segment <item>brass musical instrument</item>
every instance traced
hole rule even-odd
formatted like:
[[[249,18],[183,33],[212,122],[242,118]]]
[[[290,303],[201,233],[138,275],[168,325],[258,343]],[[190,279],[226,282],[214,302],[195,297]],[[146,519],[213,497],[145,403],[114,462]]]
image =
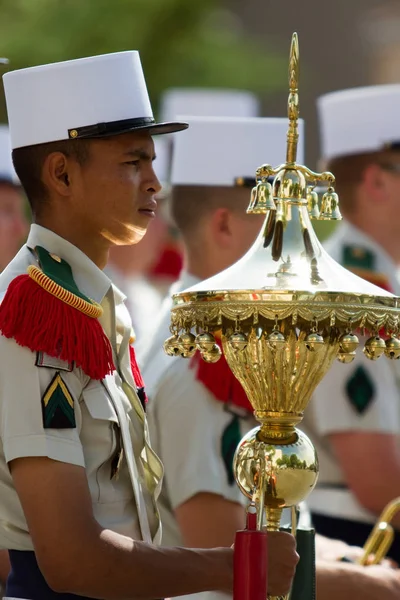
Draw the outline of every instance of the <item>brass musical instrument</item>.
[[[400,510],[400,496],[389,503],[385,508],[381,514],[378,521],[371,532],[363,548],[364,553],[358,562],[361,565],[367,565],[378,564],[386,555],[389,550],[394,539],[394,529],[390,523],[394,517]]]
[[[171,320],[171,335],[163,346],[168,355],[188,358],[198,351],[205,362],[217,362],[223,353],[231,370],[243,386],[260,424],[241,440],[234,458],[235,479],[242,492],[257,508],[257,529],[277,530],[280,526],[282,509],[295,507],[311,493],[317,481],[318,461],[312,442],[298,427],[313,392],[335,360],[345,364],[353,361],[360,343],[359,332],[370,332],[363,348],[365,355],[373,361],[385,354],[388,359],[398,358],[400,353],[399,330],[400,303],[398,298],[349,272],[331,258],[322,247],[313,229],[311,219],[341,219],[338,197],[334,190],[335,179],[332,173],[315,173],[296,162],[298,134],[299,100],[298,91],[299,55],[297,35],[293,34],[290,52],[287,151],[286,162],[275,168],[267,164],[256,169],[256,186],[252,192],[248,213],[266,214],[266,219],[258,238],[247,254],[229,269],[174,296]],[[327,184],[327,192],[323,195],[320,208],[314,190],[320,182]],[[387,333],[387,340],[379,336],[382,329]],[[274,176],[272,185],[267,181]]]

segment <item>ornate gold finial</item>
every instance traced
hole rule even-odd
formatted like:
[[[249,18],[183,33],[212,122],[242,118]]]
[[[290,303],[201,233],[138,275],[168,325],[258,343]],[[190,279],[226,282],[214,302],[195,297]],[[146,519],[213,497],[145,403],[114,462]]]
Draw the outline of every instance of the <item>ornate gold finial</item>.
[[[297,154],[298,130],[299,106],[298,88],[299,76],[299,46],[297,33],[293,33],[290,50],[289,69],[289,86],[288,109],[289,127],[287,135],[287,154],[286,159],[287,163],[295,163]]]
[[[292,205],[308,204],[310,218],[325,220],[340,220],[339,200],[334,188],[335,178],[331,172],[317,173],[302,165],[296,163],[297,147],[299,136],[298,126],[299,112],[299,97],[298,93],[299,77],[299,47],[297,33],[293,33],[290,50],[289,65],[289,83],[288,112],[289,126],[287,134],[287,143],[286,162],[275,168],[268,164],[263,165],[256,170],[256,185],[252,191],[251,198],[247,213],[252,214],[264,214],[278,209],[282,214],[276,220],[277,224],[287,213],[287,206]],[[314,189],[319,183],[324,183],[327,189],[321,200],[321,211],[319,207],[319,198]],[[273,185],[268,180],[274,177]]]

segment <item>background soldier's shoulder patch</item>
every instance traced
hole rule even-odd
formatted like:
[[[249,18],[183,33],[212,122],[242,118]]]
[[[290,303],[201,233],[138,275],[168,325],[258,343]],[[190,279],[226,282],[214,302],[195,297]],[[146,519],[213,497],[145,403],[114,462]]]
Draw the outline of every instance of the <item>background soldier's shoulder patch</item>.
[[[375,270],[376,264],[376,258],[374,253],[370,250],[361,246],[353,245],[347,245],[343,247],[343,251],[342,264],[347,268],[356,268],[365,269],[371,271]]]
[[[60,429],[75,428],[76,424],[74,408],[74,400],[68,388],[62,378],[58,371],[42,396],[41,404],[42,402],[43,428]]]
[[[346,384],[346,392],[352,406],[359,414],[363,414],[368,408],[373,401],[375,394],[375,386],[367,370],[363,366],[358,366]]]

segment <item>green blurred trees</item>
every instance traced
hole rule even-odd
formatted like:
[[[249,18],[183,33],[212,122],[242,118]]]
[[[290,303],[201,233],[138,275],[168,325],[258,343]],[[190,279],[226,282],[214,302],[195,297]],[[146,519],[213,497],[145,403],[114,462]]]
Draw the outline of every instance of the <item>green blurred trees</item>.
[[[200,86],[246,88],[261,94],[287,85],[287,58],[265,51],[265,44],[243,32],[236,18],[222,7],[222,0],[0,0],[0,54],[9,58],[11,69],[122,50],[136,49],[140,51],[149,90],[155,107],[164,88],[175,86]]]

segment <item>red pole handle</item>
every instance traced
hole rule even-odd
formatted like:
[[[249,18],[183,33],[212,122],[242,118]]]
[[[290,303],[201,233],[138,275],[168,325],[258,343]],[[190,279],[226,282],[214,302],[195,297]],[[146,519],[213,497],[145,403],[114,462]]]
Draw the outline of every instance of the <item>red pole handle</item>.
[[[234,585],[233,600],[266,600],[267,596],[268,551],[267,544],[267,533],[263,531],[251,530],[244,530],[236,532],[234,550]]]

